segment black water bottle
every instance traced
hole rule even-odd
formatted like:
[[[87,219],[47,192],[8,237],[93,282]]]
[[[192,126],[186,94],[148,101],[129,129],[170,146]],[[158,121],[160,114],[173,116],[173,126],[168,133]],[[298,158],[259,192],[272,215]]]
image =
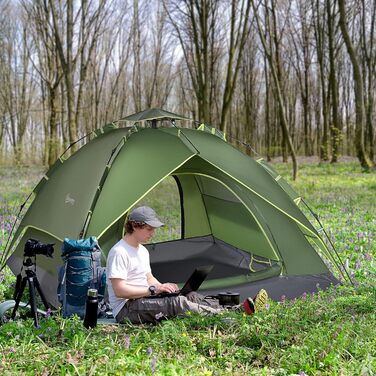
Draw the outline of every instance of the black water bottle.
[[[92,328],[96,327],[97,323],[98,300],[98,291],[95,289],[89,289],[87,293],[86,305],[84,321],[84,326],[87,328]]]

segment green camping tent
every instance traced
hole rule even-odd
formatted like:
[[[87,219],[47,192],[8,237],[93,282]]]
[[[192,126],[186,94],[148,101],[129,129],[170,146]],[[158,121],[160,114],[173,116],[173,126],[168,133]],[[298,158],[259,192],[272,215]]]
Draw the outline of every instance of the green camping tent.
[[[197,265],[214,264],[214,269],[203,286],[204,293],[214,293],[223,290],[239,291],[243,297],[251,295],[261,286],[267,289],[273,298],[294,297],[338,282],[319,255],[330,253],[316,230],[298,206],[299,197],[283,179],[261,160],[255,161],[226,142],[222,134],[213,128],[202,126],[197,129],[171,127],[157,128],[120,127],[108,126],[94,132],[90,141],[66,160],[60,158],[35,188],[34,197],[15,234],[8,250],[11,255],[7,262],[14,273],[19,273],[23,259],[23,248],[26,240],[32,238],[55,244],[56,251],[53,259],[42,256],[37,259],[37,275],[45,294],[52,305],[56,306],[57,268],[61,265],[60,248],[63,239],[96,236],[105,254],[121,236],[126,215],[145,195],[169,176],[174,176],[180,195],[181,217],[181,239],[148,245],[153,271],[158,279],[182,283]]]

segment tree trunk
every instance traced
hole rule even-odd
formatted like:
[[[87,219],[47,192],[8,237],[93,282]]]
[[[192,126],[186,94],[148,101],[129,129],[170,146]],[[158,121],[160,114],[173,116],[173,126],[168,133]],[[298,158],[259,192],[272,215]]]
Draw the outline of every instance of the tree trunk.
[[[266,157],[268,162],[270,162],[272,158],[271,157],[271,130],[270,109],[270,90],[269,75],[267,67],[267,59],[265,55],[264,56],[264,62],[265,88],[266,92],[265,99],[265,133],[266,153]]]
[[[276,55],[273,59],[272,52],[268,48],[264,33],[261,27],[260,20],[255,5],[254,0],[252,0],[252,5],[256,22],[260,37],[270,68],[275,88],[275,92],[278,105],[278,109],[279,119],[282,129],[283,134],[285,141],[289,148],[292,161],[293,169],[293,180],[296,180],[298,171],[298,167],[295,150],[293,144],[292,140],[289,133],[289,129],[286,116],[283,97],[281,89],[281,72],[278,73],[278,68],[279,60],[277,52],[275,52]],[[277,40],[276,29],[275,14],[273,14],[274,20],[274,37],[275,43]],[[274,12],[274,8],[272,3],[272,12]]]
[[[57,134],[57,123],[56,100],[56,91],[57,87],[49,87],[48,90],[49,98],[48,96],[49,106],[49,117],[48,124],[49,122],[48,153],[48,166],[52,166],[55,162],[59,156],[59,142]]]
[[[316,49],[319,72],[319,79],[321,91],[322,127],[322,136],[318,140],[320,159],[322,161],[329,161],[329,136],[328,113],[328,108],[326,86],[327,78],[325,74],[325,49],[324,36],[326,31],[325,27],[326,23],[325,13],[320,13],[320,0],[311,0],[312,8],[314,15],[313,17],[314,21],[314,32],[316,44]]]
[[[212,111],[215,107],[213,100],[213,95],[216,83],[220,79],[217,75],[216,67],[220,51],[218,38],[218,10],[221,2],[216,1],[198,0],[170,1],[163,0],[163,4],[176,33],[183,52],[185,63],[189,73],[193,90],[196,97],[197,103],[198,116],[200,121],[210,124],[212,119]]]
[[[280,54],[280,36],[278,35],[277,24],[277,19],[275,11],[277,5],[272,0],[271,5],[272,14],[274,42],[275,52],[275,66],[272,58],[271,60],[271,71],[275,86],[277,98],[279,119],[283,134],[283,150],[284,162],[287,162],[287,152],[289,149],[293,167],[293,180],[296,180],[298,171],[298,167],[297,162],[295,149],[289,128],[289,124],[287,119],[285,97],[286,99],[286,93],[282,94],[282,88],[283,82],[281,61]]]
[[[375,146],[373,122],[374,118],[374,83],[376,71],[375,48],[375,37],[376,15],[376,5],[374,1],[372,4],[372,9],[370,9],[370,5],[364,0],[361,1],[362,9],[361,35],[362,45],[362,51],[364,66],[364,71],[367,76],[363,78],[366,82],[367,94],[365,101],[366,111],[365,146],[365,148],[372,162],[374,159],[374,150]],[[369,30],[369,34],[368,39],[366,30],[368,26]],[[367,15],[370,15],[370,19],[367,19]]]
[[[134,62],[133,66],[132,87],[134,107],[135,111],[138,112],[142,110],[142,104],[141,81],[141,60],[140,62],[141,54],[141,33],[139,21],[139,7],[138,0],[134,0],[133,3],[134,12],[133,17],[133,46]]]
[[[332,110],[332,122],[330,127],[332,140],[332,156],[331,163],[335,163],[338,162],[339,151],[341,136],[341,129],[342,129],[339,118],[338,107],[338,94],[336,72],[336,65],[334,40],[335,38],[334,30],[335,22],[335,12],[332,8],[332,0],[326,0],[327,19],[328,31],[328,42],[329,62],[330,66],[329,71],[329,91],[331,100]]]
[[[356,123],[356,128],[355,143],[357,155],[358,158],[362,167],[367,170],[371,168],[373,164],[366,153],[364,140],[365,120],[366,122],[365,113],[363,85],[363,78],[358,59],[348,32],[347,25],[345,4],[345,0],[338,0],[340,16],[340,27],[353,68],[354,88],[355,101]]]
[[[221,116],[220,127],[221,131],[226,132],[227,130],[227,115],[230,109],[240,66],[241,59],[249,29],[250,0],[242,0],[237,29],[236,27],[237,15],[238,11],[236,6],[238,2],[233,0],[231,9],[230,44],[228,53],[228,57],[225,86],[223,96]],[[245,9],[243,15],[244,1],[246,1]]]

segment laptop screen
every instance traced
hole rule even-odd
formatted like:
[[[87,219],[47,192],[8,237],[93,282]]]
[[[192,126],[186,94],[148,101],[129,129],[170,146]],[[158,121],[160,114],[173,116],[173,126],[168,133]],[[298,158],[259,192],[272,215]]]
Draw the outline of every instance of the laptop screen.
[[[182,289],[180,291],[180,295],[187,295],[189,292],[193,291],[197,291],[201,285],[213,268],[213,265],[208,265],[206,266],[202,266],[195,269],[195,270],[184,285]]]

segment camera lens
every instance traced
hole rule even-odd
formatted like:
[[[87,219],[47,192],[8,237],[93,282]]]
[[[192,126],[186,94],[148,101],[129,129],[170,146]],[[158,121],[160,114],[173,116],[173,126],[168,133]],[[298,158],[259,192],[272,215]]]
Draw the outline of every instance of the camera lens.
[[[34,239],[28,239],[26,243],[25,242],[24,256],[27,257],[32,257],[36,255],[37,254],[46,255],[44,256],[53,258],[52,257],[54,250],[53,248],[54,244],[45,244]]]

